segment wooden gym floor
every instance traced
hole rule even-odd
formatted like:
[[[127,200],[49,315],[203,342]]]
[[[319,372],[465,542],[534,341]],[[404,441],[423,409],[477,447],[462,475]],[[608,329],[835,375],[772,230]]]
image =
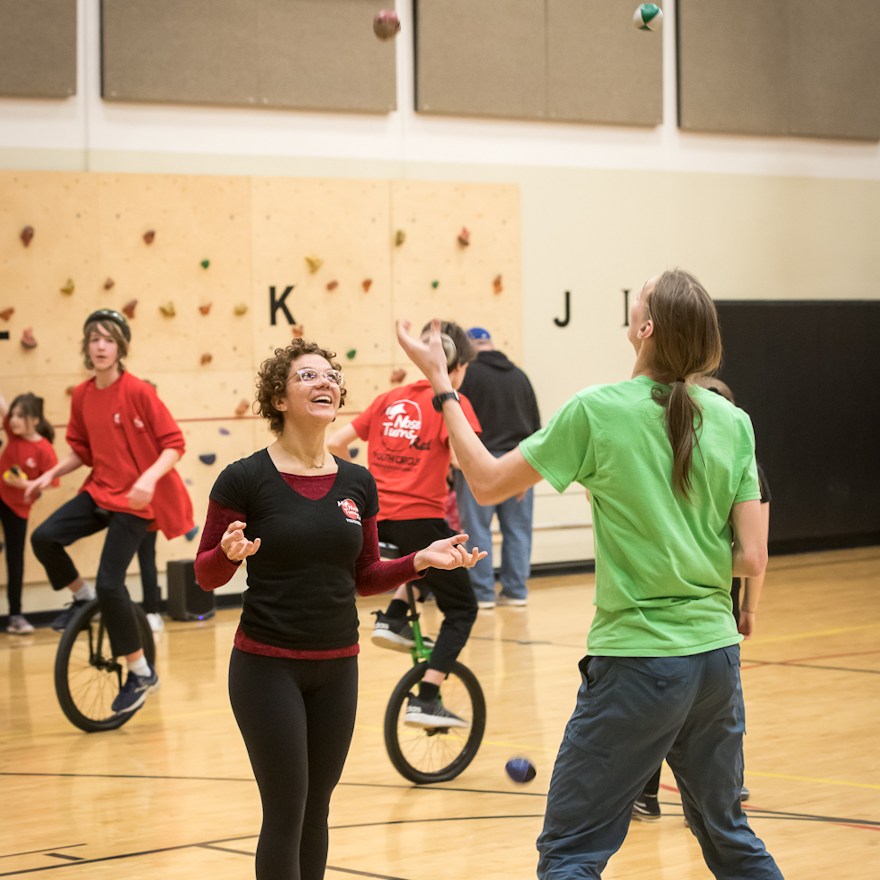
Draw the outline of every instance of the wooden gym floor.
[[[261,809],[248,761],[228,705],[225,678],[238,612],[224,611],[205,624],[169,622],[157,645],[162,688],[128,724],[113,733],[83,734],[66,721],[55,700],[51,673],[58,636],[46,629],[28,637],[0,636],[0,878],[27,875],[98,879],[251,878]],[[480,614],[462,659],[480,678],[488,701],[488,726],[482,747],[472,766],[451,784],[416,788],[397,775],[385,755],[381,727],[387,697],[409,663],[407,656],[377,649],[369,642],[371,612],[386,600],[361,600],[361,689],[357,728],[346,768],[332,805],[328,876],[446,880],[534,877],[538,837],[554,755],[575,696],[592,601],[592,577],[568,576],[534,580],[528,609],[502,608]],[[746,783],[751,790],[750,821],[788,878],[876,880],[880,868],[880,547],[771,559],[755,638],[744,644],[742,674],[747,704]],[[710,878],[695,840],[685,827],[672,773],[665,767],[661,785],[662,820],[654,824],[634,822],[624,846],[605,871],[605,878]],[[533,784],[517,788],[503,773],[507,758],[527,754],[539,769]],[[429,605],[425,615],[428,632],[436,632],[437,610]]]

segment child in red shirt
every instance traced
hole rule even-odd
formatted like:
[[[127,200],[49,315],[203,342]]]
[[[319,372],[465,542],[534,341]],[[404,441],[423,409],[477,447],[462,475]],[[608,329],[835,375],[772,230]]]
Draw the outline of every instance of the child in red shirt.
[[[84,464],[92,469],[78,495],[55,512],[32,534],[32,546],[54,589],[71,589],[75,602],[52,625],[62,631],[77,607],[93,597],[91,589],[84,583],[65,548],[80,538],[108,529],[94,586],[115,657],[125,656],[130,674],[111,708],[118,713],[137,711],[148,695],[159,688],[158,674],[145,658],[131,600],[125,584],[126,570],[149,528],[158,528],[170,539],[186,533],[193,526],[191,501],[180,477],[173,468],[185,449],[183,434],[152,386],[125,371],[121,360],[127,353],[132,331],[121,313],[104,308],[91,314],[85,322],[82,350],[86,366],[96,374],[74,389],[67,435],[71,456],[34,481],[25,493],[43,488],[51,479],[69,473]]]
[[[7,442],[0,457],[0,517],[6,541],[7,593],[9,607],[8,634],[27,634],[33,632],[33,627],[22,614],[22,593],[25,541],[31,502],[25,500],[25,491],[30,481],[52,468],[58,461],[53,445],[54,430],[43,416],[43,400],[32,393],[18,395],[10,406],[0,391],[0,414],[7,437]],[[50,485],[58,486],[57,480]]]

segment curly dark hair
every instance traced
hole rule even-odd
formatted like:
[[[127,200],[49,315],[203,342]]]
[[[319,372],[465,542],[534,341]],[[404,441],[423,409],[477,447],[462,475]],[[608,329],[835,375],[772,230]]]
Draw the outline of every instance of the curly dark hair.
[[[315,343],[298,338],[285,348],[276,349],[273,356],[265,360],[261,365],[256,378],[256,397],[255,404],[257,413],[268,421],[270,430],[277,436],[283,432],[284,413],[276,409],[273,401],[285,395],[291,364],[303,355],[316,354],[328,361],[333,369],[342,372],[340,364],[334,361],[336,353],[322,348]],[[340,389],[340,407],[344,405],[347,390],[343,385]]]

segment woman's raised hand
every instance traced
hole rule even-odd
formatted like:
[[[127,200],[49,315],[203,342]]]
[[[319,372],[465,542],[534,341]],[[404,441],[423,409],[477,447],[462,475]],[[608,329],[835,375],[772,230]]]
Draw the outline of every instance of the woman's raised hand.
[[[221,549],[231,561],[240,561],[255,554],[261,545],[261,539],[257,538],[252,542],[247,539],[243,533],[246,523],[239,521],[233,521],[227,528],[220,542]]]
[[[436,389],[438,383],[448,382],[448,373],[446,357],[440,337],[441,320],[434,318],[432,322],[428,341],[424,342],[419,339],[415,339],[410,336],[411,322],[405,319],[397,320],[396,325],[397,337],[400,345],[413,363],[417,366]]]
[[[480,552],[477,547],[471,552],[467,551],[465,544],[469,536],[465,534],[459,534],[449,538],[436,541],[415,554],[414,565],[416,571],[421,571],[428,567],[432,567],[444,570],[450,570],[462,567],[471,568],[480,560],[487,556],[487,551]]]

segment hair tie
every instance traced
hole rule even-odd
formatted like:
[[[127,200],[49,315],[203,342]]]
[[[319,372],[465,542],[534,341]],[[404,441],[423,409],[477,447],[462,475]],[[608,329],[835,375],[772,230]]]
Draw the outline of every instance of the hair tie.
[[[686,380],[683,378],[678,378],[674,381],[684,384],[686,383]]]

